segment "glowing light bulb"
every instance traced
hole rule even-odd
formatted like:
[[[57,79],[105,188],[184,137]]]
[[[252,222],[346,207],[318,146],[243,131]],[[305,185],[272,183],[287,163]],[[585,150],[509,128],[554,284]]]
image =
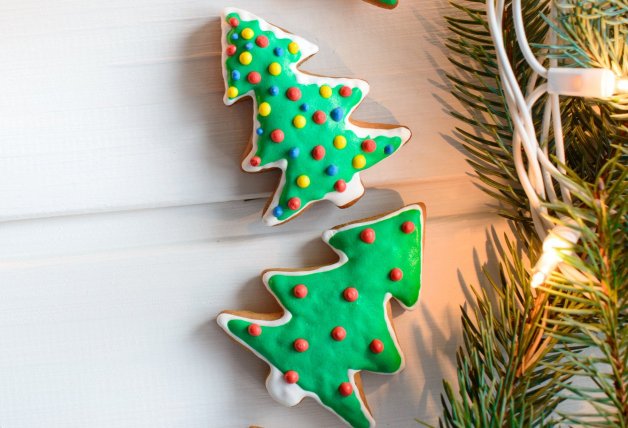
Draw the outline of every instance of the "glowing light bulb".
[[[531,286],[532,288],[536,288],[540,286],[544,283],[546,279],[546,275],[542,272],[537,272],[532,275],[531,282]]]
[[[616,83],[616,92],[619,93],[628,93],[628,79],[618,79]]]
[[[534,267],[530,283],[531,287],[536,288],[543,284],[562,261],[562,256],[573,254],[573,247],[580,237],[580,233],[572,228],[567,226],[555,226],[549,233],[543,242],[543,252],[541,256]]]

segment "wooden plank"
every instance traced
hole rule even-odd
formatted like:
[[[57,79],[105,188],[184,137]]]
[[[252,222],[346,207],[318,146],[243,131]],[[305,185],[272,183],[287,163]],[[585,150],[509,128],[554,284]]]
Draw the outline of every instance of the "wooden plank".
[[[0,229],[0,267],[12,262],[47,257],[56,257],[100,252],[126,248],[136,248],[193,241],[201,239],[215,241],[227,239],[252,239],[262,236],[276,237],[280,240],[286,235],[306,231],[317,234],[336,225],[394,210],[406,204],[423,201],[427,206],[427,213],[430,220],[485,212],[489,211],[484,193],[466,178],[431,180],[420,185],[412,184],[399,185],[394,189],[372,189],[355,205],[350,209],[341,210],[330,203],[317,204],[297,218],[281,226],[270,228],[262,223],[260,215],[266,199],[208,204],[151,210],[149,218],[144,210],[76,216],[68,216],[46,219],[24,220],[6,223]]]
[[[0,221],[82,213],[186,205],[264,197],[276,186],[276,174],[248,175],[239,171],[238,163],[251,131],[252,114],[250,102],[227,108],[221,102],[223,87],[220,74],[218,14],[229,1],[167,0],[114,0],[104,3],[94,0],[71,1],[15,0],[0,4],[2,78],[0,84]],[[442,86],[444,70],[449,69],[442,41],[446,35],[442,17],[446,7],[445,0],[406,1],[393,11],[385,11],[359,0],[320,0],[296,3],[286,0],[242,0],[239,4],[319,44],[322,50],[303,67],[314,73],[364,78],[372,83],[370,96],[356,112],[355,119],[405,124],[414,131],[414,140],[398,155],[364,174],[366,186],[387,186],[398,182],[421,181],[439,177],[462,177],[468,169],[459,150],[444,139],[453,125],[445,110],[448,104],[457,105]]]

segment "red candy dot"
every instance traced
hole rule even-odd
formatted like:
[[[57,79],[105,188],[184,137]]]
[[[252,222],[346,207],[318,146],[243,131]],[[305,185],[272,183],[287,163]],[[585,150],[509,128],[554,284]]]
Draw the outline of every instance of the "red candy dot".
[[[389,274],[389,278],[393,281],[398,281],[402,279],[403,277],[403,273],[401,269],[397,268],[393,268],[390,272]]]
[[[356,288],[352,287],[347,287],[343,292],[343,296],[345,300],[349,302],[353,302],[357,300],[359,296],[358,290]]]
[[[382,341],[378,339],[375,339],[370,343],[369,348],[373,353],[377,354],[381,353],[384,349],[384,345]]]
[[[312,157],[316,160],[320,160],[324,158],[325,154],[325,149],[323,146],[319,145],[318,145],[314,147],[311,153]]]
[[[256,43],[258,47],[264,48],[268,46],[269,45],[269,41],[267,37],[263,35],[261,35],[256,38]]]
[[[360,239],[364,242],[368,244],[374,243],[375,239],[375,232],[372,228],[368,228],[363,230],[362,230],[360,234]]]
[[[247,77],[248,82],[252,84],[256,84],[260,83],[261,79],[261,77],[260,73],[253,71],[249,73]]]
[[[287,204],[290,210],[296,210],[300,208],[301,204],[301,200],[297,197],[294,197],[289,199]]]
[[[292,384],[293,384],[299,381],[299,376],[297,372],[292,370],[288,370],[284,375],[284,379],[287,383]]]
[[[345,191],[347,186],[345,181],[341,179],[342,180],[338,180],[334,185],[334,189],[338,192],[341,193]]]
[[[414,223],[410,221],[407,221],[403,223],[401,227],[402,231],[407,234],[411,233],[414,231],[415,227]]]
[[[346,335],[346,331],[343,327],[339,326],[338,326],[334,328],[333,327],[331,334],[332,338],[337,341],[341,341],[345,339]]]
[[[304,298],[308,295],[308,291],[307,287],[303,284],[299,284],[293,287],[293,295],[298,298]]]
[[[361,147],[363,151],[368,153],[373,152],[376,148],[376,143],[375,141],[371,139],[367,139],[362,142]]]
[[[319,110],[315,112],[312,117],[313,121],[317,124],[321,124],[325,123],[326,119],[326,115],[323,111]]]
[[[352,95],[352,90],[350,87],[346,86],[342,86],[340,89],[339,94],[343,97],[348,97]]]
[[[250,159],[250,165],[256,167],[254,166],[259,166],[261,162],[261,158],[257,156],[255,156]]]
[[[276,143],[280,143],[284,140],[285,136],[283,131],[279,129],[276,129],[272,131],[270,135],[271,140]]]
[[[250,324],[247,329],[249,334],[249,335],[254,336],[256,337],[261,335],[262,331],[260,326],[257,324]]]
[[[307,351],[309,347],[309,343],[304,339],[296,339],[293,344],[294,349],[298,352],[303,352]]]
[[[239,20],[237,18],[233,17],[229,19],[229,24],[233,27],[238,27],[239,25]]]
[[[351,395],[353,391],[353,389],[352,385],[348,382],[344,382],[339,385],[338,390],[341,395],[346,397],[347,396]]]
[[[300,99],[302,95],[301,91],[299,88],[295,87],[291,87],[286,91],[286,95],[288,99],[292,101],[296,101]]]
[[[226,49],[226,53],[228,56],[232,56],[236,53],[237,49],[235,45],[228,45]]]

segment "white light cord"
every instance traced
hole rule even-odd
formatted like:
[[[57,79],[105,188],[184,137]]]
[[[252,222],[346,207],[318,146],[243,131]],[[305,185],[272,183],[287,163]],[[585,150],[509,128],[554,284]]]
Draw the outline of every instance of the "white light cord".
[[[544,252],[534,269],[532,285],[537,286],[543,283],[561,261],[560,251],[567,254],[580,237],[570,227],[552,228],[552,223],[546,219],[547,209],[542,205],[545,200],[556,202],[560,199],[567,203],[571,203],[570,192],[566,185],[559,180],[560,196],[556,193],[553,180],[564,172],[561,166],[557,167],[550,161],[549,144],[550,124],[554,135],[555,156],[561,163],[565,163],[565,157],[558,95],[551,94],[546,98],[539,142],[532,115],[532,108],[549,90],[547,82],[537,85],[538,77],[548,78],[548,71],[534,55],[527,41],[522,13],[521,0],[512,0],[513,18],[517,40],[525,59],[533,71],[526,89],[527,97],[523,94],[508,58],[503,39],[503,26],[504,0],[487,0],[487,12],[489,28],[496,50],[499,73],[514,129],[512,145],[514,163],[519,181],[529,201],[531,215],[537,235],[544,240]],[[550,43],[555,43],[557,37],[550,32]],[[557,60],[550,60],[550,65],[555,67]],[[552,6],[552,17],[557,14]]]
[[[512,0],[513,18],[518,44],[524,57],[532,69],[538,74],[543,77],[547,77],[547,71],[534,55],[529,45],[526,37],[521,4],[521,0]]]
[[[572,204],[571,192],[573,185],[564,179],[566,158],[559,100],[559,96],[572,96],[606,98],[616,93],[628,93],[628,79],[617,77],[611,70],[590,68],[560,68],[555,58],[549,58],[549,70],[542,65],[544,59],[537,59],[529,45],[526,34],[521,0],[512,0],[513,23],[519,47],[532,72],[524,95],[515,75],[504,44],[503,35],[505,0],[487,0],[487,14],[489,29],[495,48],[500,79],[513,126],[512,146],[514,163],[518,179],[529,201],[531,215],[537,235],[543,240],[543,253],[534,268],[531,284],[534,288],[541,285],[560,264],[563,256],[570,255],[580,236],[574,224],[567,219],[561,219],[566,225],[554,226],[547,218],[547,209],[543,206],[544,201]],[[532,116],[532,108],[546,95],[539,141]],[[555,156],[559,165],[553,165],[549,151],[550,128],[553,134]],[[555,32],[550,26],[548,35],[549,45],[556,46],[558,39]],[[551,19],[556,20],[557,10],[554,0],[550,0]],[[537,85],[539,78],[546,81]],[[559,193],[555,188],[555,181],[558,185]]]

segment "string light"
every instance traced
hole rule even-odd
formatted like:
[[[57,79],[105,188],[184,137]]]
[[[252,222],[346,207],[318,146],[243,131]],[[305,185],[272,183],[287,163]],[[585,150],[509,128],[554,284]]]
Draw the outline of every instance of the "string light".
[[[580,237],[580,233],[572,227],[568,226],[556,226],[549,232],[542,245],[543,251],[533,270],[531,281],[531,286],[534,288],[538,287],[544,283],[550,275],[557,267],[563,259],[563,257],[573,255],[573,248]]]
[[[518,178],[529,201],[531,215],[535,229],[543,242],[543,253],[534,267],[530,286],[537,287],[544,283],[551,273],[562,261],[561,255],[572,254],[580,235],[573,227],[553,225],[547,218],[548,211],[542,202],[547,201],[553,203],[562,202],[571,206],[571,189],[568,182],[560,179],[565,172],[561,165],[566,163],[559,97],[564,96],[607,98],[619,93],[628,93],[628,79],[619,77],[607,69],[557,67],[558,63],[554,57],[549,59],[549,69],[543,65],[543,59],[537,59],[528,43],[525,31],[521,0],[512,0],[512,11],[516,38],[522,54],[532,71],[525,93],[519,85],[503,40],[505,0],[487,0],[487,15],[490,33],[496,50],[498,68],[513,126],[513,158]],[[540,132],[536,129],[532,114],[533,106],[546,94],[545,103]],[[549,150],[550,128],[553,132],[554,142],[554,155],[559,163],[554,165]],[[557,44],[557,34],[550,28],[547,39],[552,46]],[[551,1],[550,18],[556,18],[557,13],[555,4]],[[554,190],[557,181],[559,191]]]
[[[547,77],[548,81],[547,92],[551,94],[580,97],[586,97],[607,98],[619,92],[618,83],[623,82],[616,78],[615,74],[610,70],[601,68],[592,68],[588,69],[578,68],[549,68]]]
[[[628,78],[623,78],[625,79],[617,79],[616,84],[616,92],[621,94],[628,93]]]

